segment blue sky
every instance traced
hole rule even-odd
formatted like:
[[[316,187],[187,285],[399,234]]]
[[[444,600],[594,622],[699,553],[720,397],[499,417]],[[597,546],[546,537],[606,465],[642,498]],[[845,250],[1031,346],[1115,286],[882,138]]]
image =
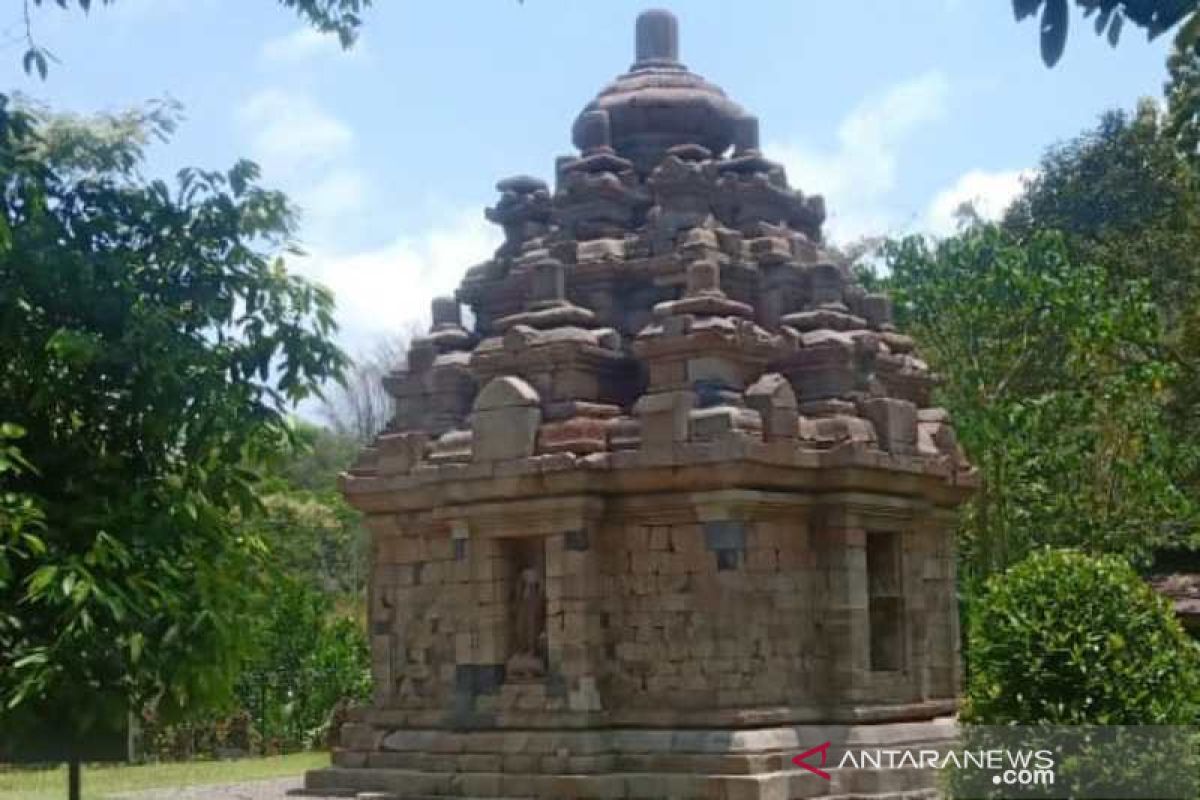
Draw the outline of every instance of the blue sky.
[[[244,155],[262,163],[266,182],[288,190],[306,211],[301,237],[311,256],[295,266],[337,291],[345,342],[353,351],[426,315],[430,296],[452,289],[467,267],[487,257],[500,237],[482,218],[499,178],[523,172],[551,179],[555,155],[570,152],[570,122],[596,91],[633,61],[633,18],[650,4],[623,0],[375,0],[358,47],[346,54],[270,0],[120,0],[85,17],[49,6],[34,13],[35,35],[61,59],[45,82],[23,76],[19,2],[0,8],[1,85],[73,111],[110,110],[168,94],[185,104],[187,119],[174,142],[153,152],[153,170],[166,173],[184,165],[225,166]],[[1160,94],[1167,42],[1149,43],[1132,27],[1113,51],[1077,16],[1064,60],[1052,71],[1039,62],[1036,24],[1015,24],[1007,0],[677,0],[668,6],[680,16],[682,60],[760,117],[765,154],[786,164],[793,186],[828,197],[830,238],[843,240],[866,234],[950,230],[952,208],[970,198],[991,214],[1001,208],[1046,146],[1082,131],[1107,107],[1131,107],[1140,96]]]

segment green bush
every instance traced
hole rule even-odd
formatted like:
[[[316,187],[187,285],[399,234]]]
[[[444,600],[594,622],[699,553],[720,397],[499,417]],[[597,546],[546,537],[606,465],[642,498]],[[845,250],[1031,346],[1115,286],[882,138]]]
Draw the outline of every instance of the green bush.
[[[370,691],[370,664],[365,632],[359,622],[336,613],[334,597],[289,576],[277,575],[267,605],[269,612],[252,634],[257,650],[256,657],[244,664],[235,689],[241,707],[249,711],[266,752],[279,752],[324,745],[331,719],[342,703],[363,701]]]
[[[1035,553],[1006,572],[990,579],[982,596],[970,605],[968,699],[963,718],[979,724],[1074,725],[1194,725],[1200,706],[1200,656],[1163,598],[1156,595],[1123,559],[1111,556],[1093,557],[1071,550],[1047,550]]]
[[[262,599],[263,616],[246,627],[253,655],[241,663],[235,683],[234,702],[228,707],[216,707],[187,721],[169,724],[158,717],[152,708],[145,710],[142,721],[142,756],[147,759],[183,760],[241,754],[274,754],[327,747],[333,743],[348,708],[367,699],[371,688],[369,653],[362,622],[337,611],[334,597],[291,577],[277,574],[269,584],[269,594]]]
[[[259,754],[263,752],[263,742],[248,712],[242,709],[226,715],[213,713],[185,721],[167,724],[149,707],[143,711],[140,725],[139,758],[143,761],[179,761]]]

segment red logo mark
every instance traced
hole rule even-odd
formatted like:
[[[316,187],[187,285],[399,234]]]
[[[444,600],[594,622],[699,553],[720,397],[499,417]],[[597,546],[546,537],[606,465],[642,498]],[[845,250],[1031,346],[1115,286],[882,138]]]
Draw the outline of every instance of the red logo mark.
[[[820,745],[812,748],[792,758],[792,763],[809,771],[828,781],[831,780],[830,774],[819,768],[806,763],[806,759],[820,752],[820,766],[823,767],[826,763],[831,742],[828,741]]]

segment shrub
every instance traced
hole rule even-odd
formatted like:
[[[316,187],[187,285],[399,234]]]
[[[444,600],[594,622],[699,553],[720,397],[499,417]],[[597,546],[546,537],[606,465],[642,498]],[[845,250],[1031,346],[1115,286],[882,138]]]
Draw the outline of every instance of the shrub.
[[[337,728],[346,720],[347,709],[367,698],[371,688],[369,651],[362,623],[337,611],[333,597],[296,579],[278,574],[269,584],[269,593],[262,601],[264,615],[248,627],[247,636],[253,642],[254,655],[241,663],[235,686],[235,701],[230,708],[211,708],[208,713],[183,722],[168,724],[147,708],[141,721],[142,756],[149,759],[180,760],[248,754],[273,754],[327,746],[336,741]]]
[[[180,761],[203,758],[253,755],[262,752],[262,741],[248,711],[238,710],[227,716],[211,714],[184,722],[165,724],[152,709],[145,709],[140,720],[139,756],[144,761]]]
[[[332,718],[340,701],[362,701],[370,691],[370,664],[365,632],[359,621],[337,614],[333,597],[296,579],[282,575],[276,577],[266,606],[270,611],[253,633],[258,656],[244,664],[235,690],[242,707],[250,712],[267,752],[322,746]]]
[[[1035,553],[1006,572],[990,579],[982,596],[974,602],[969,621],[967,721],[984,724],[1071,725],[1192,725],[1200,708],[1200,662],[1195,644],[1187,637],[1165,600],[1156,595],[1124,560],[1113,556],[1093,557],[1071,550],[1047,550]]]

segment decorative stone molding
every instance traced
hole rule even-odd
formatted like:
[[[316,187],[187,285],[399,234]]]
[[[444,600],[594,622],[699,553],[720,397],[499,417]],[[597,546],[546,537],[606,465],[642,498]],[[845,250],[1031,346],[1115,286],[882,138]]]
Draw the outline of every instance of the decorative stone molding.
[[[572,133],[579,152],[556,161],[554,187],[527,175],[502,180],[488,218],[504,230],[504,242],[489,260],[468,269],[456,296],[433,301],[431,327],[383,383],[396,402],[394,418],[341,481],[348,501],[364,512],[373,543],[368,615],[375,695],[343,730],[332,768],[308,773],[308,790],[387,791],[402,796],[586,798],[855,796],[928,798],[937,794],[930,775],[833,769],[829,784],[790,763],[798,748],[836,735],[906,747],[941,746],[952,736],[960,676],[953,530],[956,510],[978,483],[946,413],[929,402],[935,377],[894,323],[889,299],[866,291],[823,247],[824,200],[791,187],[782,168],[761,153],[758,120],[679,62],[678,21],[656,10],[638,18],[635,64],[582,109]]]

